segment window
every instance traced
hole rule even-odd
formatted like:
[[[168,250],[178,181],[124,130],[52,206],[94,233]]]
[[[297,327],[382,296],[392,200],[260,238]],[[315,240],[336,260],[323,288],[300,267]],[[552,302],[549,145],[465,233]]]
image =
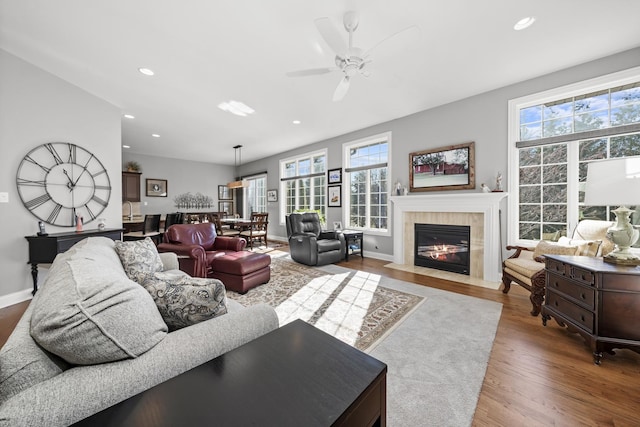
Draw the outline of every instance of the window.
[[[249,218],[252,212],[267,212],[266,187],[267,175],[261,175],[259,176],[254,176],[245,178],[249,183],[249,187],[244,189],[244,195],[245,199],[243,217],[245,218]]]
[[[627,71],[562,88],[510,101],[510,134],[509,154],[510,164],[518,166],[510,169],[509,237],[511,242],[523,244],[542,239],[555,240],[564,235],[570,235],[580,219],[593,219],[614,221],[616,216],[609,212],[616,207],[602,206],[585,206],[583,202],[588,162],[595,160],[640,155],[640,68]],[[631,220],[636,224],[640,223],[640,213],[636,213]]]
[[[391,138],[391,132],[344,144],[344,156],[347,190],[347,196],[344,203],[346,215],[345,222],[348,228],[378,232],[389,235],[389,216],[388,212],[389,178],[390,174],[389,165]]]
[[[286,215],[297,211],[308,210],[318,210],[321,218],[325,218],[326,208],[326,150],[304,155],[294,158],[280,161],[281,190],[281,217],[283,222]]]

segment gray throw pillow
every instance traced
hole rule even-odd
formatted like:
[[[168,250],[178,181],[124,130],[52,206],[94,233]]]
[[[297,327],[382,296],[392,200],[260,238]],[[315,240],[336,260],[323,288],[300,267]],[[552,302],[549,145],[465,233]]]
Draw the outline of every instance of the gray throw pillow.
[[[149,294],[136,283],[128,279],[122,268],[115,268],[108,255],[110,243],[103,240],[88,240],[76,253],[56,258],[34,304],[30,328],[31,335],[38,344],[72,364],[87,365],[109,362],[139,356],[158,344],[167,335],[167,327]],[[112,248],[109,252],[117,259]]]
[[[163,264],[154,242],[149,237],[143,240],[133,241],[115,241],[115,249],[120,259],[125,272],[130,279],[140,283],[145,276],[152,275],[156,272],[163,270]]]
[[[227,301],[225,288],[222,282],[216,279],[193,278],[189,276],[173,278],[163,277],[159,274],[152,276],[145,276],[141,284],[152,296],[160,313],[170,330],[175,330],[207,320],[223,314],[227,313]]]

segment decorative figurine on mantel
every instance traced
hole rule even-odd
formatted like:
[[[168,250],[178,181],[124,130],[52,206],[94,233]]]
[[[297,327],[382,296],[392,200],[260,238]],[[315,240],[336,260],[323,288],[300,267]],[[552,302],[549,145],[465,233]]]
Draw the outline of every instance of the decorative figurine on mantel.
[[[491,190],[486,184],[482,183],[481,186],[482,192],[486,193],[490,193],[491,191]]]
[[[496,186],[493,192],[503,192],[503,190],[502,181],[503,177],[501,172],[498,172],[496,179]]]
[[[403,194],[402,186],[399,180],[398,180],[395,187],[396,189],[396,195],[399,196]]]

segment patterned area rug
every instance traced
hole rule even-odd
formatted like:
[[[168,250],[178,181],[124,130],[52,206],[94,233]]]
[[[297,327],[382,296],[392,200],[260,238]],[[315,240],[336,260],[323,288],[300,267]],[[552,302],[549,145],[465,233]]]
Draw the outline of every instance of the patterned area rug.
[[[265,302],[275,308],[282,326],[299,318],[361,350],[365,350],[391,330],[396,323],[423,301],[424,297],[402,292],[384,287],[385,278],[379,275],[355,270],[349,270],[336,274],[329,273],[319,268],[310,267],[294,262],[284,252],[276,251],[272,256],[272,270],[270,282],[248,291],[244,296],[228,290],[226,295],[246,306]]]

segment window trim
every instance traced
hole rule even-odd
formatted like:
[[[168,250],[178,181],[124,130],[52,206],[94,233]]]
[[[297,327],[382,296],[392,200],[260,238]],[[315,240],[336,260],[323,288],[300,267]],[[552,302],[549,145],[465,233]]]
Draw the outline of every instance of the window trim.
[[[267,172],[261,172],[261,173],[245,176],[242,178],[249,180],[264,179],[265,183],[265,211],[268,210],[268,203],[266,200],[267,185],[268,177]],[[248,211],[247,194],[248,188],[243,188],[243,217],[248,218],[251,212]]]
[[[350,172],[355,171],[362,170],[362,167],[348,167],[349,151],[351,147],[365,145],[373,143],[379,139],[381,143],[385,139],[388,146],[387,159],[387,177],[389,182],[389,186],[391,185],[392,159],[392,131],[388,131],[346,142],[342,144],[342,160],[345,177],[343,177],[342,214],[342,221],[345,228],[350,228],[349,224],[350,202]],[[358,228],[356,229],[368,235],[385,236],[391,236],[393,223],[390,195],[391,196],[390,190],[387,194],[387,229],[384,231],[378,229],[364,228]],[[367,168],[372,169],[377,167],[381,167],[381,163]]]
[[[321,176],[326,177],[326,173],[328,169],[328,148],[323,148],[321,149],[315,150],[308,152],[295,155],[285,158],[279,160],[279,172],[278,176],[279,182],[279,189],[280,195],[278,204],[280,223],[280,225],[285,225],[286,209],[286,185],[287,181],[300,179],[302,177],[314,178]],[[312,172],[309,174],[301,176],[297,176],[296,178],[286,177],[283,176],[283,169],[285,164],[292,161],[297,161],[303,158],[307,157],[311,158],[320,156],[323,155],[325,159],[325,169],[322,173]],[[326,193],[325,196],[325,216],[327,207],[326,204]],[[326,180],[325,182],[325,191],[326,189]]]
[[[519,150],[516,145],[520,138],[520,117],[519,113],[521,109],[561,99],[578,96],[588,93],[636,82],[640,80],[640,67],[634,67],[629,69],[604,75],[594,78],[517,98],[508,101],[508,203],[507,238],[509,245],[531,246],[532,240],[519,239]],[[568,200],[566,204],[577,206],[577,184],[570,179],[567,183]],[[577,226],[578,216],[577,211],[573,213],[568,212],[567,225],[569,234]],[[579,167],[570,160],[570,149],[568,149],[568,174]],[[570,141],[580,139],[580,133],[573,133]]]

